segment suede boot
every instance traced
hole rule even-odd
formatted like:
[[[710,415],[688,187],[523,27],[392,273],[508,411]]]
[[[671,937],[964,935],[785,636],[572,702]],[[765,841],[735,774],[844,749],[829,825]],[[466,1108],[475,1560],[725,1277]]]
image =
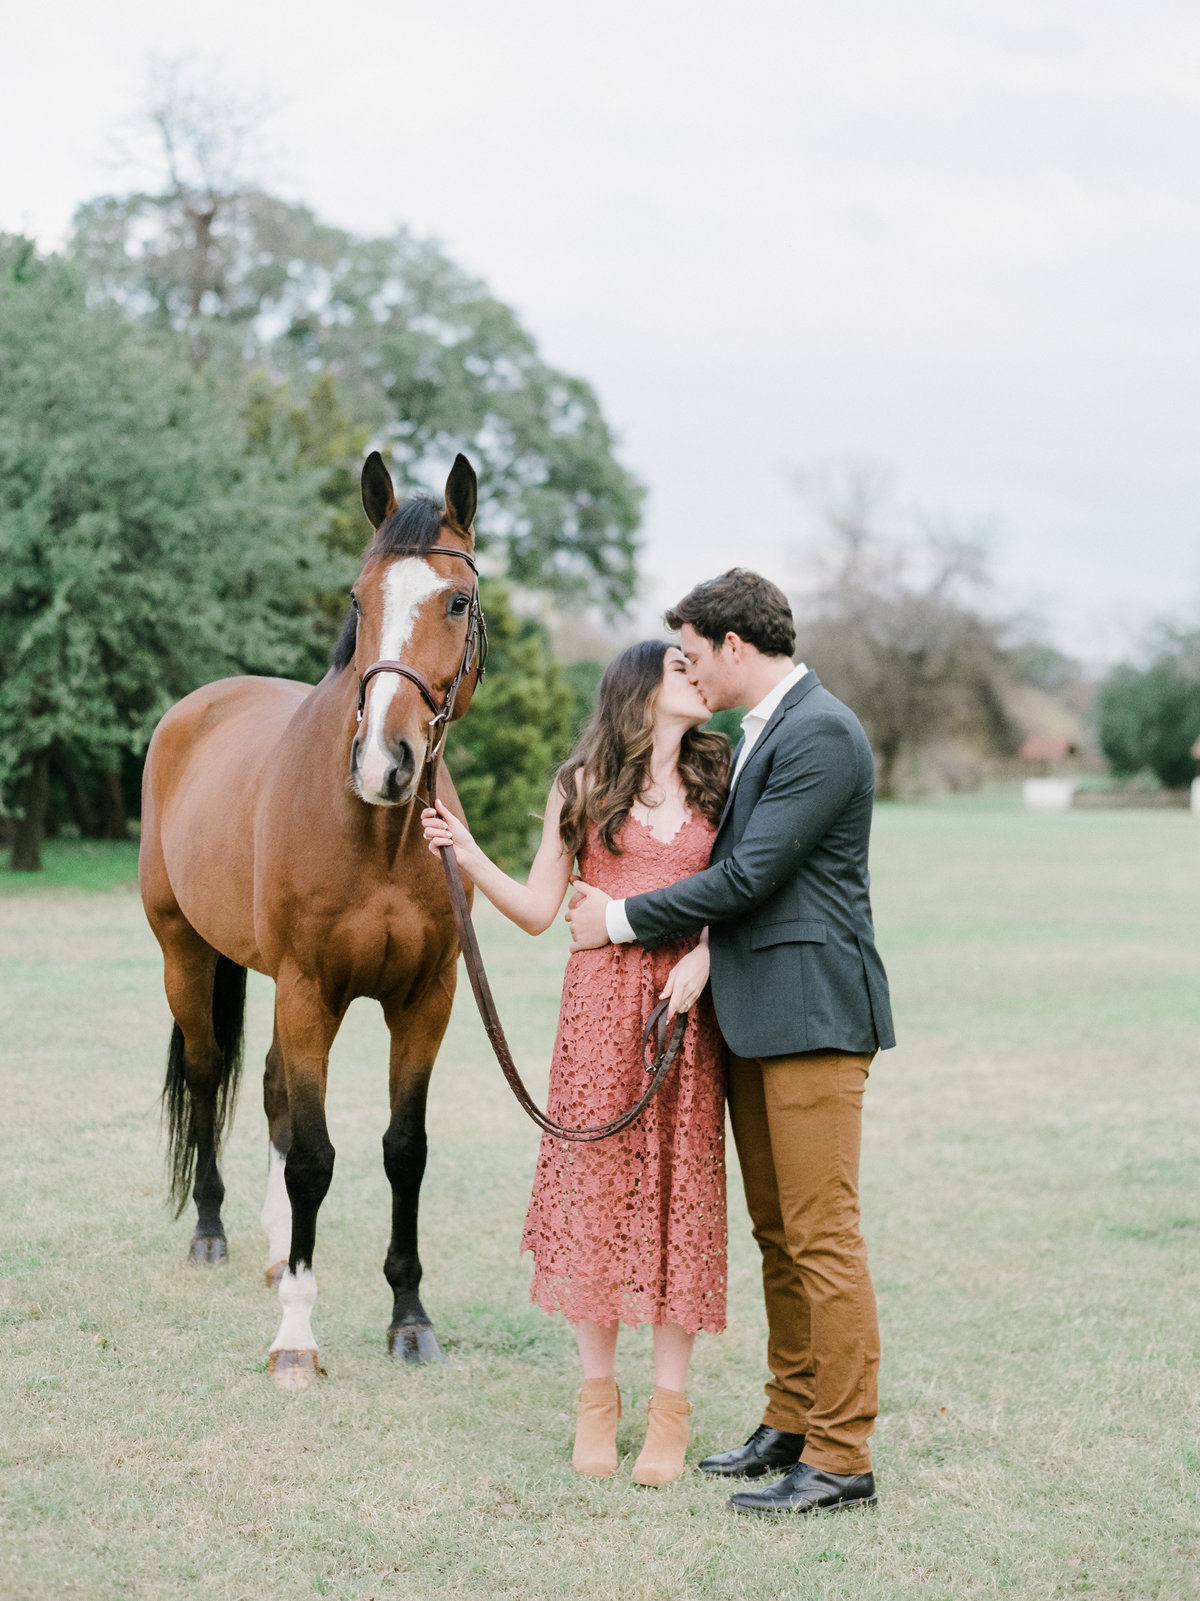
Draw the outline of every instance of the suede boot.
[[[605,1476],[617,1471],[616,1429],[621,1413],[620,1393],[614,1378],[584,1379],[578,1395],[577,1426],[572,1463],[576,1472],[594,1476]]]
[[[647,1486],[663,1485],[671,1482],[682,1473],[690,1431],[688,1419],[693,1409],[684,1393],[656,1386],[647,1407],[647,1430],[645,1442],[633,1469],[633,1482]]]

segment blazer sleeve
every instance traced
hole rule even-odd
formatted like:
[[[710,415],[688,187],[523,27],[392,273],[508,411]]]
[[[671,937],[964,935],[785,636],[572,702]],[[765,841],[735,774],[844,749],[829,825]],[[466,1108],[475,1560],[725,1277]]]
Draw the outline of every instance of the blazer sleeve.
[[[728,858],[671,885],[624,900],[625,913],[638,940],[649,949],[709,924],[742,917],[766,900],[800,868],[854,794],[859,766],[850,727],[834,717],[804,719],[799,731],[788,730],[774,756],[766,785],[750,816],[745,832]]]

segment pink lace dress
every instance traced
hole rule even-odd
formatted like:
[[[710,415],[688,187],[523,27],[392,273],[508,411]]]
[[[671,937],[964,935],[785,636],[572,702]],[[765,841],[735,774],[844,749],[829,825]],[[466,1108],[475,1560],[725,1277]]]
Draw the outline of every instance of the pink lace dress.
[[[724,1050],[707,990],[691,1011],[681,1051],[655,1100],[628,1130],[592,1144],[574,1144],[544,1134],[521,1247],[535,1256],[530,1296],[543,1310],[563,1312],[570,1321],[676,1324],[689,1332],[721,1332],[725,1324],[726,1236],[724,1161]],[[550,1081],[549,1112],[570,1127],[589,1126],[619,1114],[642,1093],[646,1077],[640,1050],[642,1031],[672,965],[698,941],[695,934],[648,951],[636,943],[578,952],[568,959]],[[715,829],[704,817],[694,814],[673,839],[664,843],[631,817],[618,837],[624,853],[612,856],[591,825],[580,859],[581,876],[616,899],[662,886],[706,867]]]

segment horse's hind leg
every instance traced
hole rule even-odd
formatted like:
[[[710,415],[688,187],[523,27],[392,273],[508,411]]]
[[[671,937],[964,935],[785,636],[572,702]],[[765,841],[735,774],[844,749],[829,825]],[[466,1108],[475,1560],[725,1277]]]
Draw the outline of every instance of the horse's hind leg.
[[[291,1123],[288,1102],[285,1066],[276,1022],[271,1046],[267,1056],[263,1082],[264,1109],[267,1117],[269,1134],[267,1190],[260,1219],[268,1237],[266,1268],[266,1282],[270,1288],[278,1285],[287,1269],[290,1252],[292,1222],[291,1205],[286,1186],[285,1163],[291,1143]]]
[[[416,1364],[446,1360],[418,1293],[422,1272],[418,1249],[418,1202],[427,1156],[425,1117],[428,1085],[433,1063],[449,1018],[453,995],[454,969],[448,970],[427,989],[416,1006],[384,1006],[391,1037],[390,1080],[391,1119],[383,1141],[384,1163],[393,1196],[391,1240],[383,1271],[395,1298],[387,1339],[392,1358]]]
[[[313,1265],[317,1216],[332,1179],[335,1153],[328,1134],[324,1108],[328,1053],[341,1018],[323,1000],[315,984],[295,973],[281,972],[277,980],[276,1013],[277,1042],[284,1066],[291,1134],[283,1175],[292,1213],[288,1265],[278,1284],[283,1317],[270,1353],[270,1371],[282,1388],[305,1388],[321,1373],[311,1319],[318,1293]]]
[[[220,1212],[225,1192],[217,1161],[221,1134],[235,1094],[240,1062],[245,990],[245,970],[221,956],[177,914],[172,919],[155,918],[155,928],[164,952],[164,984],[174,1020],[163,1096],[167,1115],[172,1197],[182,1212],[190,1184],[197,1211],[196,1229],[188,1252],[192,1262],[213,1263],[226,1259],[227,1245]]]

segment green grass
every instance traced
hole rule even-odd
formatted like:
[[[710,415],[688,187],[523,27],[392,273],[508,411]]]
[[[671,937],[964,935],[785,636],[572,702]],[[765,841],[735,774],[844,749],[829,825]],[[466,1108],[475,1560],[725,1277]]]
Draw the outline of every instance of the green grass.
[[[464,985],[434,1081],[423,1226],[424,1292],[451,1359],[439,1370],[393,1369],[385,1360],[387,1193],[378,1145],[386,1119],[386,1048],[377,1008],[355,1006],[335,1050],[328,1103],[338,1166],[319,1232],[317,1328],[330,1378],[306,1396],[278,1395],[262,1371],[279,1312],[261,1281],[265,1133],[254,1069],[269,1041],[270,987],[252,982],[247,1080],[225,1163],[231,1264],[205,1273],[184,1264],[189,1225],[165,1213],[155,1107],[168,1029],[157,954],[132,893],[21,892],[0,899],[0,1236],[0,1595],[26,1601],[73,1598],[530,1597],[915,1601],[1061,1597],[1178,1601],[1200,1595],[1200,1111],[1200,826],[1184,813],[1095,812],[1032,818],[1008,805],[881,806],[873,860],[880,943],[892,976],[901,1046],[878,1060],[868,1092],[863,1202],[884,1334],[878,1513],[766,1525],[729,1516],[720,1489],[693,1475],[664,1491],[636,1491],[627,1474],[652,1376],[644,1333],[622,1338],[624,1467],[613,1481],[581,1482],[568,1467],[575,1372],[568,1330],[530,1306],[516,1248],[537,1145],[489,1057]],[[763,1322],[755,1259],[733,1166],[730,1330],[697,1346],[693,1456],[740,1439],[761,1414]],[[558,929],[534,943],[485,915],[481,929],[501,1006],[523,1062],[545,1064],[552,1036],[564,942]]]
[[[136,887],[138,846],[137,841],[104,841],[53,839],[44,842],[41,848],[42,866],[38,872],[11,872],[7,866],[7,850],[0,857],[0,899],[14,895],[42,893],[53,890],[106,891]]]

